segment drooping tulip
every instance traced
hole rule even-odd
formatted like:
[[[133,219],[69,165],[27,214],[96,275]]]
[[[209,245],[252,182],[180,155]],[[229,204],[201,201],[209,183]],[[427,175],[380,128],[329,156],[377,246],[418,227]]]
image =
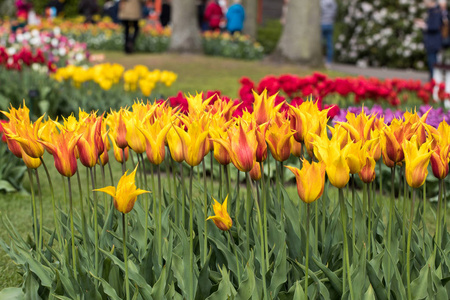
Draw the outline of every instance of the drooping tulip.
[[[112,186],[105,187],[100,189],[95,189],[94,191],[104,192],[112,196],[114,201],[114,205],[117,210],[125,214],[130,212],[133,208],[138,195],[146,193],[150,193],[149,191],[138,189],[135,184],[135,175],[138,167],[137,165],[133,172],[128,175],[127,176],[127,172],[122,176],[118,183],[117,188]]]
[[[214,201],[213,208],[215,215],[213,216],[208,217],[207,220],[213,220],[213,221],[218,228],[223,231],[228,231],[232,226],[232,220],[227,211],[227,205],[228,195],[222,204],[220,204],[217,200],[213,198]]]

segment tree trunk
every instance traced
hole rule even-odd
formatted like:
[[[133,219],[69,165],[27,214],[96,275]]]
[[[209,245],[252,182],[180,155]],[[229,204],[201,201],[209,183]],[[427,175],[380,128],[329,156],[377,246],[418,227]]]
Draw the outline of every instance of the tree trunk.
[[[193,53],[197,53],[202,51],[202,42],[199,28],[197,22],[197,8],[195,0],[172,0],[172,14],[171,18],[172,22],[172,32],[169,50],[174,52]]]
[[[243,33],[248,35],[252,37],[252,38],[256,38],[257,28],[257,17],[258,1],[256,0],[243,0],[242,3],[243,6],[245,11],[245,18],[243,30]]]
[[[299,63],[312,67],[318,67],[323,65],[323,61],[321,45],[320,12],[320,1],[314,0],[290,0],[288,3],[286,19],[286,23],[276,49],[271,58],[274,60],[278,60]]]
[[[12,17],[15,15],[16,9],[14,4],[14,0],[2,0],[4,1],[0,1],[0,16],[7,16]]]

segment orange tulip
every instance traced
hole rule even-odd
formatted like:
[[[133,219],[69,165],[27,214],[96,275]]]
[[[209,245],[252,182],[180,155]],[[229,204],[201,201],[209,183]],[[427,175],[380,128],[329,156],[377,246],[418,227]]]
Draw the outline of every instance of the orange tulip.
[[[167,133],[171,127],[171,124],[166,124],[164,127],[160,122],[156,122],[151,125],[148,121],[143,128],[137,128],[144,134],[146,141],[146,153],[149,160],[152,164],[157,165],[161,164],[165,157],[165,141]]]
[[[256,162],[253,167],[249,173],[252,180],[257,181],[259,181],[260,180],[262,176],[260,163],[258,162]]]
[[[396,163],[403,161],[404,157],[403,149],[402,144],[405,139],[403,125],[401,120],[395,119],[391,122],[391,125],[386,127],[383,132],[382,139],[382,151],[385,156],[386,161],[391,165],[389,161]]]
[[[77,169],[77,161],[75,152],[75,148],[77,143],[81,136],[79,135],[75,135],[73,132],[63,131],[58,134],[51,134],[51,142],[47,142],[41,141],[41,142],[47,150],[47,151],[51,152],[54,158],[54,163],[56,168],[60,174],[67,177],[71,177],[76,173]]]
[[[283,104],[283,102],[275,106],[275,101],[277,94],[273,95],[269,97],[267,95],[267,90],[265,90],[259,95],[253,91],[254,101],[253,105],[254,107],[253,111],[254,119],[257,125],[261,125],[268,122],[270,119],[274,118],[277,113],[280,109]]]
[[[227,211],[227,205],[228,195],[222,205],[217,200],[213,198],[214,201],[213,208],[215,215],[213,216],[208,217],[207,220],[213,220],[215,224],[220,230],[224,231],[228,231],[232,226],[232,220],[229,215]]]
[[[42,115],[35,123],[31,124],[32,123],[16,122],[16,134],[10,133],[12,134],[7,134],[8,138],[13,139],[19,143],[23,151],[29,156],[33,158],[40,158],[44,153],[44,148],[39,142],[39,136],[38,134],[43,117]]]
[[[77,131],[81,134],[81,136],[77,143],[77,147],[79,155],[80,161],[84,166],[89,167],[94,167],[97,163],[99,156],[104,152],[104,148],[101,131],[102,129],[102,116],[97,118],[90,118],[88,122]]]

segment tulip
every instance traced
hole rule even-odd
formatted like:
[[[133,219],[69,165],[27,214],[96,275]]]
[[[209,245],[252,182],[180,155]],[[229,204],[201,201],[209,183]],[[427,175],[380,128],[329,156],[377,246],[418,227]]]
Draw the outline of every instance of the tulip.
[[[290,123],[286,121],[283,121],[282,117],[279,113],[276,119],[270,123],[266,133],[266,140],[272,154],[275,160],[282,162],[288,159],[290,155],[290,137],[295,134],[290,130]]]
[[[44,147],[39,143],[39,139],[38,134],[41,124],[43,117],[42,115],[34,124],[21,122],[16,122],[16,134],[8,134],[8,138],[13,139],[19,143],[25,153],[29,156],[33,158],[40,158],[44,153]]]
[[[167,140],[171,156],[175,161],[180,163],[184,161],[185,159],[185,155],[183,151],[183,146],[181,138],[179,134],[179,131],[184,131],[176,125],[172,125],[172,128],[168,131],[167,136]]]
[[[430,160],[432,168],[433,174],[436,178],[440,179],[444,179],[448,175],[449,169],[449,163],[450,145],[448,142],[448,137],[444,136],[444,137],[434,134],[433,137],[434,139],[431,145],[433,151]]]
[[[4,132],[4,137],[6,138],[6,142],[9,149],[16,157],[21,158],[22,158],[22,149],[20,145],[17,141],[13,139],[8,137],[8,135],[14,136],[17,134],[16,129],[16,124],[17,122],[14,118],[7,123],[3,123],[2,125]]]
[[[188,126],[188,130],[187,132],[183,130],[177,126],[173,127],[175,130],[181,141],[183,155],[186,163],[192,167],[199,165],[202,160],[206,154],[205,151],[208,136],[209,132],[203,129],[201,125],[201,121],[194,121]],[[169,145],[171,144],[170,140],[174,141],[173,136],[169,138]]]
[[[308,161],[304,160],[302,169],[300,170],[294,167],[286,166],[286,167],[293,172],[296,178],[298,195],[303,202],[307,203],[311,203],[315,201],[320,198],[323,193],[324,189],[325,179],[325,171],[326,167],[324,162],[312,162],[311,165]]]
[[[260,163],[258,162],[256,162],[253,167],[251,171],[249,172],[251,179],[255,181],[259,181],[260,180],[262,176]]]
[[[232,226],[232,220],[229,215],[227,211],[227,205],[228,195],[222,205],[217,200],[213,198],[214,201],[213,208],[215,215],[213,216],[208,217],[207,220],[213,220],[213,221],[218,228],[223,231],[228,231]]]
[[[77,143],[77,147],[79,155],[80,160],[83,165],[87,167],[94,167],[97,163],[99,156],[104,152],[104,146],[101,133],[102,125],[102,117],[99,117],[95,119],[90,119],[90,121],[80,128],[79,132],[81,136]],[[91,121],[96,120],[93,122]]]
[[[296,141],[294,137],[292,135],[290,138],[290,148],[291,154],[295,156],[296,157],[301,158],[303,154],[302,151],[302,144]]]
[[[152,164],[157,165],[161,164],[165,157],[165,141],[167,133],[171,127],[170,123],[163,126],[161,122],[157,122],[153,124],[147,123],[144,128],[138,128],[145,137],[146,141],[146,153],[149,160]]]
[[[129,148],[127,147],[123,149],[119,148],[116,142],[116,140],[113,136],[111,132],[109,132],[109,137],[112,143],[113,147],[114,156],[117,162],[122,163],[128,160],[129,154]],[[125,154],[125,161],[124,159],[124,152]]]
[[[47,151],[51,152],[54,158],[54,163],[56,168],[60,174],[66,177],[71,177],[76,173],[77,169],[77,161],[75,153],[75,148],[77,143],[81,136],[80,135],[76,135],[72,132],[63,131],[59,134],[51,134],[51,141],[48,142],[40,141],[41,144],[43,144]]]
[[[228,152],[230,156],[232,161],[236,168],[243,172],[250,172],[256,162],[256,151],[258,144],[256,139],[255,128],[251,128],[248,124],[241,120],[240,120],[236,126],[229,129],[228,136],[228,140],[222,139],[213,140],[220,143]]]
[[[146,140],[144,135],[138,128],[143,128],[143,119],[139,118],[138,114],[133,114],[132,116],[124,121],[126,125],[126,140],[128,145],[131,149],[138,154],[144,153],[146,149]]]
[[[275,116],[280,109],[284,102],[281,103],[275,106],[275,100],[278,94],[275,94],[269,97],[267,95],[267,90],[265,90],[259,95],[255,92],[253,92],[254,100],[253,106],[254,106],[253,112],[255,121],[257,125],[260,125],[266,123]]]
[[[403,149],[405,156],[405,176],[408,184],[413,188],[418,188],[424,184],[428,173],[427,167],[430,161],[430,158],[432,154],[429,150],[430,142],[424,143],[418,148],[417,143],[415,135],[410,141],[405,141],[403,144]]]
[[[41,164],[41,160],[38,158],[34,158],[29,156],[26,152],[22,150],[22,159],[26,166],[30,169],[37,169]]]
[[[228,153],[227,149],[213,139],[225,139],[227,138],[227,134],[222,128],[218,127],[212,127],[210,130],[211,140],[213,141],[214,157],[220,164],[225,166],[229,164],[231,161],[230,155]]]
[[[256,155],[256,161],[258,162],[262,162],[266,160],[267,158],[267,143],[265,138],[268,125],[268,123],[261,125],[256,128],[256,137],[258,145],[257,144]]]
[[[402,144],[405,139],[404,130],[401,120],[394,119],[389,127],[388,125],[383,132],[382,139],[382,151],[384,155],[385,153],[386,159],[390,164],[390,161],[397,163],[403,161],[404,157],[403,149],[402,148]]]
[[[320,137],[316,135],[314,137],[314,153],[319,161],[324,161],[326,166],[326,172],[330,181],[332,185],[338,188],[343,188],[348,182],[350,178],[350,169],[347,160],[349,147],[347,146],[342,149],[341,150],[339,140],[335,134],[330,142],[327,137]]]
[[[350,171],[351,174],[356,174],[360,172],[363,166],[364,162],[364,151],[361,147],[361,143],[362,141],[361,140],[356,143],[349,143],[348,146],[348,150],[347,161]]]
[[[127,172],[122,176],[118,183],[117,188],[110,186],[99,189],[95,189],[95,191],[103,192],[113,197],[114,203],[115,208],[120,212],[126,214],[130,212],[133,208],[138,195],[151,192],[143,190],[136,188],[135,181],[135,175],[138,167],[137,165],[133,172],[128,175],[127,176]]]
[[[365,183],[370,183],[374,181],[375,177],[375,170],[376,162],[373,157],[367,156],[366,155],[364,163],[359,173],[358,174],[360,179]]]

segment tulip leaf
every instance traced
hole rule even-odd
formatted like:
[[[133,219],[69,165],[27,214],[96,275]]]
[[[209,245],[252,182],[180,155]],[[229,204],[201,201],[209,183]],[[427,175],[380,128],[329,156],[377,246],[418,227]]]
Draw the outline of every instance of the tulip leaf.
[[[428,280],[429,278],[430,267],[426,264],[421,270],[418,277],[414,280],[411,283],[411,292],[413,296],[413,298],[418,300],[427,298],[429,296],[428,293],[427,288],[429,284]]]
[[[111,300],[120,300],[121,298],[117,295],[116,291],[107,281],[100,277],[95,276],[93,273],[90,273],[91,275],[92,276],[101,282],[105,294],[109,296]]]
[[[224,266],[223,268],[219,268],[222,275],[222,279],[220,281],[217,291],[210,295],[206,300],[224,300],[233,299],[236,295],[237,293],[233,285],[230,281],[229,276],[227,270],[228,269]]]
[[[369,286],[362,299],[363,300],[376,300],[374,289],[373,290],[372,285],[369,285]]]
[[[255,276],[253,272],[253,266],[249,265],[247,265],[245,269],[244,276],[245,279],[242,281],[237,291],[236,300],[247,300],[251,299],[254,293],[255,289]],[[249,260],[251,261],[252,256]]]
[[[6,288],[0,291],[0,299],[17,300],[21,300],[25,299],[25,296],[21,288],[17,288],[9,287],[11,288]]]
[[[367,272],[369,278],[370,284],[370,286],[372,286],[377,297],[377,299],[383,300],[387,300],[386,290],[377,274],[376,275],[375,269],[377,269],[373,267],[372,262],[378,265],[379,267],[381,260],[382,255],[379,255],[377,260],[372,260],[370,263],[366,264]]]
[[[318,268],[322,270],[327,277],[329,279],[332,286],[339,294],[342,294],[342,282],[335,273],[331,271],[328,267],[323,264],[317,259],[313,256],[311,256],[312,261],[316,264]]]

